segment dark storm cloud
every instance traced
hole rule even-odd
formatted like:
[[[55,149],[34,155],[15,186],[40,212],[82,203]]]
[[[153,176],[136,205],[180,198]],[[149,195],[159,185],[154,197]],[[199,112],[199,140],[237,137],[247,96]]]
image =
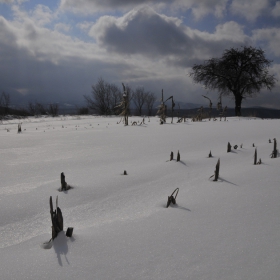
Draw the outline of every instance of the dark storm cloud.
[[[192,30],[183,25],[179,19],[158,14],[150,8],[146,8],[135,9],[120,18],[105,16],[100,18],[92,28],[89,33],[91,36],[95,37],[99,45],[105,48],[110,52],[115,52],[121,54],[139,54],[153,58],[157,57],[163,59],[169,63],[183,67],[192,66],[194,62],[203,60],[212,55],[220,55],[223,50],[228,47],[240,46],[240,43],[247,44],[248,39],[244,34],[241,27],[236,22],[231,22],[217,27],[215,34],[204,33],[196,30]]]

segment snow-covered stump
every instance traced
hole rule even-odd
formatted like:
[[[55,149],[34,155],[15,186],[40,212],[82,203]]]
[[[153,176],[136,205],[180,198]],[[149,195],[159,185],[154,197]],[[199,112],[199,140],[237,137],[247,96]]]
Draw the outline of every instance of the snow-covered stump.
[[[213,157],[210,149],[210,152],[208,156],[210,158],[212,158]]]
[[[166,208],[167,208],[169,207],[171,203],[176,204],[176,198],[178,194],[179,190],[179,188],[176,188],[171,195],[172,196],[168,196],[167,204]],[[174,196],[175,193],[175,198]]]
[[[231,146],[229,142],[228,143],[227,148],[227,152],[231,152]]]
[[[174,157],[172,150],[170,156],[170,161],[174,160],[173,159],[173,155]]]

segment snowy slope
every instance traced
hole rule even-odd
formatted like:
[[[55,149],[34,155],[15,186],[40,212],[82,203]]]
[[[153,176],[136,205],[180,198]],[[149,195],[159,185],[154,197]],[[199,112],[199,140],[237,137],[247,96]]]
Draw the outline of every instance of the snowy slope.
[[[230,279],[280,279],[280,190],[279,181],[280,159],[270,159],[273,146],[267,140],[275,138],[280,140],[279,120],[269,120],[238,118],[230,118],[225,122],[216,121],[190,122],[159,125],[157,118],[146,119],[146,125],[124,127],[117,117],[66,117],[53,118],[31,118],[22,120],[23,133],[17,134],[17,120],[6,121],[0,125],[0,196],[1,202],[0,237],[1,259],[0,263],[1,279],[206,279],[220,280]],[[42,249],[41,245],[51,238],[51,225],[48,199],[57,196],[64,219],[65,231],[68,226],[74,227],[73,238],[66,238],[62,233],[54,241],[50,250]],[[177,199],[177,205],[166,209],[167,198],[177,186],[180,190]],[[67,183],[75,187],[67,192],[59,192],[61,171],[65,174]],[[219,182],[210,181],[219,157],[221,162]],[[253,166],[254,143],[264,164]],[[181,161],[168,161],[171,150],[176,155],[180,149]],[[228,142],[239,147],[230,153],[225,152]],[[211,149],[214,158],[207,158]],[[125,169],[129,175],[122,175]],[[132,121],[142,119],[134,117]]]

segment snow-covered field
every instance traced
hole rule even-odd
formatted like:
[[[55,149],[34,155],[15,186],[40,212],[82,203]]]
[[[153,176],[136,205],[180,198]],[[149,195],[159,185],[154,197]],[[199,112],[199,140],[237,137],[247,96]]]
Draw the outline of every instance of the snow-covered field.
[[[30,118],[22,120],[22,134],[17,133],[18,120],[4,121],[0,126],[0,253],[0,279],[106,279],[130,279],[252,280],[280,279],[280,158],[275,159],[269,158],[274,146],[268,139],[280,139],[280,120],[268,120],[241,118],[230,118],[226,121],[211,121],[178,123],[159,125],[157,118],[146,119],[146,125],[126,127],[117,123],[119,117],[80,117],[67,116],[54,118]],[[62,233],[55,239],[50,249],[43,249],[42,244],[51,238],[51,222],[49,210],[49,196],[57,197],[63,214],[65,231],[69,227],[74,227],[73,238],[68,238]],[[65,192],[59,192],[61,171],[65,174],[67,183],[75,188]],[[177,205],[166,208],[167,197],[178,187]],[[213,182],[209,177],[213,174],[218,158],[221,162],[219,182]],[[254,143],[257,148],[258,156],[263,161],[262,165],[253,165]],[[182,161],[168,161],[172,150],[175,158],[179,149]],[[227,142],[239,147],[227,154]],[[128,121],[141,121],[141,118],[133,117]],[[207,158],[211,149],[214,158]],[[125,169],[129,175],[122,175]]]

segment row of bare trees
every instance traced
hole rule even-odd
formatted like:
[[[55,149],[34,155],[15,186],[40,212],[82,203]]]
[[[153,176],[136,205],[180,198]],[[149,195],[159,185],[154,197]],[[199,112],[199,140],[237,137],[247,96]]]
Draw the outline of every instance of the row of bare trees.
[[[104,81],[103,78],[99,78],[96,84],[92,86],[92,95],[83,95],[86,101],[89,109],[95,111],[101,115],[108,115],[112,114],[116,115],[120,114],[120,108],[118,105],[122,102],[123,98],[123,93],[119,87],[114,84]],[[130,87],[126,85],[125,87],[127,96],[129,96],[127,101],[129,105],[133,102],[136,111],[136,115],[143,115],[143,109],[145,108],[148,115],[151,115],[156,99],[155,94],[145,90],[144,87],[138,87],[134,90]]]
[[[5,115],[9,114],[10,99],[10,95],[4,92],[3,91],[0,97],[0,104],[1,112],[2,114],[0,115]]]
[[[29,102],[28,105],[28,112],[32,115],[45,115],[47,114],[52,116],[56,116],[58,115],[59,107],[57,103],[51,103],[46,106],[41,103],[37,102]]]

